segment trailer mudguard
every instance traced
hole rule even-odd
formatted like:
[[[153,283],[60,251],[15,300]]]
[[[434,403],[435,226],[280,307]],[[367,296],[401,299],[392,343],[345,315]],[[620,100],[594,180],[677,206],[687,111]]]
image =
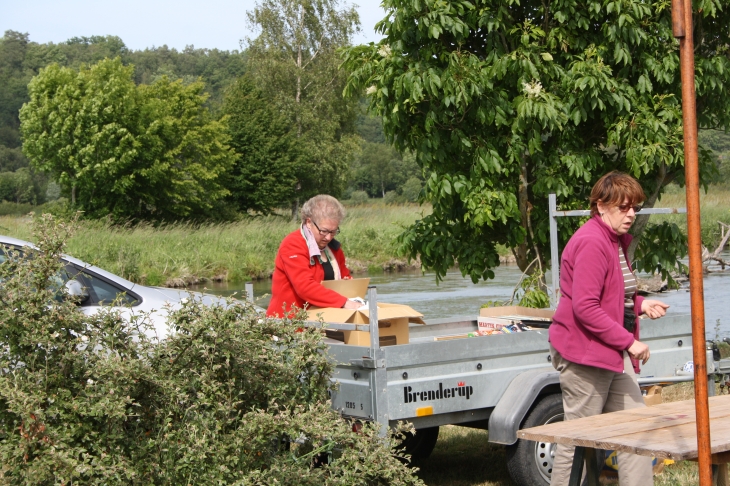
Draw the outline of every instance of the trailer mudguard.
[[[517,440],[517,432],[522,422],[535,401],[543,392],[547,388],[559,393],[559,372],[543,368],[524,372],[518,375],[512,380],[492,412],[489,419],[488,429],[490,442],[506,445],[513,445]]]

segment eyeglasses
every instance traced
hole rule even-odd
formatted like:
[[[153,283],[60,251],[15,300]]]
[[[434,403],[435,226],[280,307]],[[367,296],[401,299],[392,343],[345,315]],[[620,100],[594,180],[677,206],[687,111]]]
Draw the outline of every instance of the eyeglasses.
[[[642,206],[638,205],[623,204],[618,206],[619,211],[623,213],[627,212],[631,209],[633,209],[635,213],[641,212]]]
[[[339,228],[338,228],[334,230],[324,230],[320,229],[318,225],[314,221],[310,219],[310,220],[315,226],[319,232],[321,236],[325,237],[329,235],[333,237],[337,236],[340,232],[341,232]]]

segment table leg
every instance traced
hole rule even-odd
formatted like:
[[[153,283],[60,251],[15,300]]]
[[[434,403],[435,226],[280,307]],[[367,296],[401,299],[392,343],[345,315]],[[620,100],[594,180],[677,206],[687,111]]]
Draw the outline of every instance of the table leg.
[[[576,446],[575,449],[569,482],[569,486],[580,486],[584,462],[586,463],[586,468],[587,486],[599,486],[599,478],[600,470],[597,466],[596,461],[596,453],[595,449],[580,446]]]

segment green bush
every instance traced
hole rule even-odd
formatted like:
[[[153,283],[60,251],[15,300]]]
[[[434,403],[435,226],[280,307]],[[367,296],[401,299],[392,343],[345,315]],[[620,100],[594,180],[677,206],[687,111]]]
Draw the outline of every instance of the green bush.
[[[402,188],[402,194],[407,202],[417,202],[423,185],[422,181],[416,177],[410,177],[405,183]]]
[[[45,215],[34,223],[39,250],[22,256],[10,253],[0,267],[0,470],[0,483],[14,485],[87,484],[202,484],[401,485],[422,484],[391,450],[397,437],[379,438],[375,427],[366,425],[358,435],[329,406],[327,399],[332,364],[325,355],[320,332],[302,328],[300,319],[277,321],[260,316],[250,304],[229,301],[227,306],[205,307],[193,299],[171,313],[168,324],[174,333],[165,340],[155,339],[145,315],[126,323],[113,310],[91,317],[83,315],[65,296],[56,276],[60,270],[59,258],[72,227]]]
[[[359,205],[367,203],[369,199],[367,192],[363,191],[353,191],[350,196],[349,203],[353,205]]]

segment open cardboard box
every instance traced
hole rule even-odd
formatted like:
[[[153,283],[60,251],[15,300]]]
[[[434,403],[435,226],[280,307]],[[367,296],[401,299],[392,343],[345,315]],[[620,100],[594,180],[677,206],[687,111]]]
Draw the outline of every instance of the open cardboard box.
[[[405,305],[396,304],[378,303],[378,326],[381,346],[407,344],[409,340],[409,323],[426,324],[422,319],[423,315],[410,307]],[[369,324],[369,309],[355,310],[336,308],[323,308],[309,307],[307,314],[307,320],[318,321],[321,317],[324,322],[339,323]],[[364,346],[370,346],[370,333],[366,331],[342,331],[345,344]]]
[[[499,307],[495,307],[481,308],[479,315],[483,317],[519,316],[530,317],[541,319],[552,319],[553,315],[555,311],[551,309],[537,309],[518,306],[503,306]]]
[[[366,297],[368,286],[371,278],[358,278],[356,279],[347,279],[322,281],[321,283],[324,287],[335,291],[345,297],[350,298],[359,297],[365,299]]]

